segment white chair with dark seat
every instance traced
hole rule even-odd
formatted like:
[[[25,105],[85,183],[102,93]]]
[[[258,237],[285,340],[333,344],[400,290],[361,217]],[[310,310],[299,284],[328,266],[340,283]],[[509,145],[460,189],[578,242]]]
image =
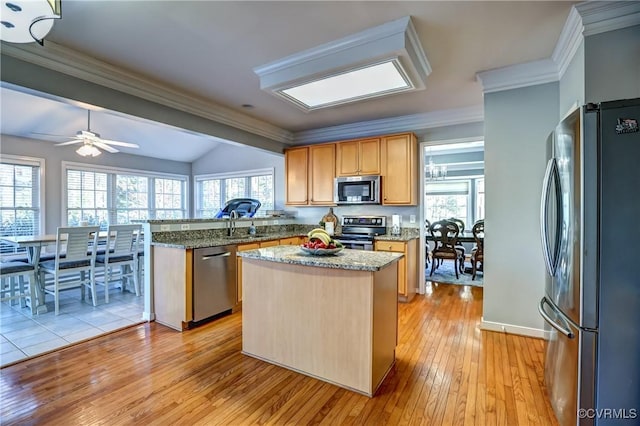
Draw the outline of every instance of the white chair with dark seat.
[[[93,305],[97,304],[95,280],[95,269],[96,249],[98,245],[99,226],[83,226],[81,227],[59,227],[57,230],[55,259],[39,262],[40,281],[44,286],[44,293],[54,295],[55,315],[59,315],[59,292],[63,290],[80,287],[82,300],[84,300],[86,286],[90,288]],[[47,274],[53,275],[53,283],[47,284],[45,280]]]
[[[36,313],[35,270],[34,265],[20,261],[9,261],[0,263],[0,302],[20,300],[21,307],[25,307],[28,300],[32,315]],[[28,281],[24,281],[26,276]]]
[[[141,231],[141,225],[137,224],[131,225],[110,225],[108,228],[108,239],[104,254],[96,256],[96,268],[103,268],[103,276],[96,279],[96,283],[105,287],[105,302],[109,303],[109,283],[116,281],[120,281],[122,290],[124,291],[126,282],[131,281],[133,285],[136,296],[140,296],[140,291],[138,267],[138,252],[139,238]]]

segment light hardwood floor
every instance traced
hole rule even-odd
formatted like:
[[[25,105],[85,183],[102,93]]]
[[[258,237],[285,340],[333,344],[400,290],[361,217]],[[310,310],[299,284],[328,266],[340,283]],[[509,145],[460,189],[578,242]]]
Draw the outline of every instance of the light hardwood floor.
[[[482,305],[482,288],[450,285],[432,286],[433,293],[417,297],[410,303],[400,305],[397,363],[374,398],[369,398],[266,363],[241,354],[241,313],[236,313],[190,331],[180,333],[155,323],[133,327],[50,354],[0,369],[1,424],[109,424],[205,425],[284,424],[320,424],[384,425],[407,424],[441,425],[556,425],[543,383],[543,340],[479,330]]]

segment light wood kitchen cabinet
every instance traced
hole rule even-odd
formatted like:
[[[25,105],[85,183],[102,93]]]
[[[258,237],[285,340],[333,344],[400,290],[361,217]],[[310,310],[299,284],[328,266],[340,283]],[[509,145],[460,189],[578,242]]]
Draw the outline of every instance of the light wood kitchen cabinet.
[[[260,242],[260,248],[262,248],[276,246],[280,245],[279,240],[278,239],[274,240],[264,241]]]
[[[180,331],[187,329],[188,324],[193,318],[193,289],[191,284],[193,280],[193,250],[154,246],[153,250],[154,256],[153,268],[154,272],[154,302],[156,321],[162,324]]]
[[[236,261],[237,262],[236,266],[236,271],[237,279],[236,283],[237,287],[237,303],[240,303],[242,300],[242,258],[238,255]],[[250,243],[246,244],[240,244],[236,247],[238,252],[243,251],[256,249],[260,248],[260,243]]]
[[[399,260],[398,269],[398,291],[399,301],[408,302],[415,296],[417,284],[417,240],[401,241],[381,241],[375,241],[375,251],[399,252],[404,254],[403,258]]]
[[[380,138],[366,139],[342,142],[336,143],[336,176],[373,175],[378,175],[381,173],[380,156]]]
[[[300,245],[304,241],[304,237],[290,237],[288,238],[280,239],[279,244],[282,245]]]
[[[327,144],[325,145],[315,145],[309,147],[309,194],[310,196],[309,205],[333,205],[335,169],[335,144]]]
[[[321,144],[285,150],[285,171],[286,205],[333,205],[333,193],[335,173],[335,144]]]
[[[417,164],[417,143],[415,135],[411,133],[401,134],[383,137],[381,141],[382,175],[382,205],[416,205],[418,197],[417,194],[418,183]]]
[[[309,151],[308,147],[299,147],[285,150],[285,167],[286,205],[308,205],[308,191]]]

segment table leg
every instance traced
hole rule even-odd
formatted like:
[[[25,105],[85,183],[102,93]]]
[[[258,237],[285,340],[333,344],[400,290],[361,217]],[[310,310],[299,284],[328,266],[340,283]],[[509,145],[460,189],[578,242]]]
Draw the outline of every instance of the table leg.
[[[37,304],[35,310],[39,314],[47,313],[48,311],[45,303],[44,282],[41,282],[40,278],[39,267],[39,261],[41,253],[41,245],[31,246],[27,248],[27,255],[30,263],[34,265],[35,282]]]

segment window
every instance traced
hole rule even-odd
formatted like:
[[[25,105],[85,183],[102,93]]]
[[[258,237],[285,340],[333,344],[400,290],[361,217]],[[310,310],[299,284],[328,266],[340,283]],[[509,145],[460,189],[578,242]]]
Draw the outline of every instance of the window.
[[[196,217],[201,218],[214,217],[219,210],[230,200],[236,198],[251,198],[258,199],[262,204],[257,214],[263,214],[268,210],[274,210],[274,168],[246,171],[234,173],[195,176],[196,188]]]
[[[485,218],[485,207],[484,184],[484,179],[476,179],[476,195],[475,199],[476,201],[476,213],[474,222]]]
[[[443,219],[452,218],[460,219],[464,222],[467,231],[471,229],[472,224],[479,220],[484,218],[484,178],[475,178],[473,179],[436,181],[434,182],[426,182],[425,189],[426,193],[425,198],[425,218],[432,223]]]
[[[44,174],[44,159],[7,155],[3,155],[0,164],[0,209],[1,221],[0,235],[5,236],[39,235],[44,227],[44,215],[42,209],[44,198],[43,178]],[[0,252],[4,254],[25,250],[19,249],[3,244],[0,247]]]
[[[109,223],[126,224],[136,220],[161,219],[178,219],[187,217],[187,200],[186,191],[188,178],[184,176],[169,176],[164,174],[142,171],[125,170],[94,166],[88,167],[84,165],[63,162],[63,168],[66,173],[66,214],[68,226],[75,226],[86,220],[89,224],[98,225],[105,230]]]

